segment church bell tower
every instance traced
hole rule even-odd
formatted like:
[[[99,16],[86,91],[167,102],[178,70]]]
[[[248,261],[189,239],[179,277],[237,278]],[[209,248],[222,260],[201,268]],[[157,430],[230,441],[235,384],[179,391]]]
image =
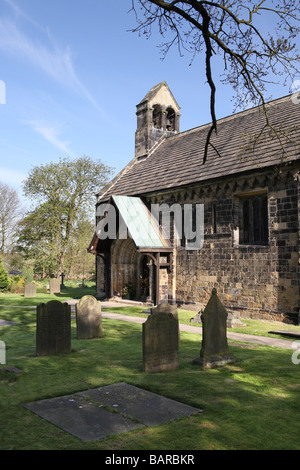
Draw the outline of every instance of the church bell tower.
[[[161,82],[150,90],[144,98],[137,106],[137,128],[135,136],[135,157],[138,159],[145,158],[154,146],[159,142],[162,137],[168,137],[179,132],[180,108],[173,96],[166,82]]]

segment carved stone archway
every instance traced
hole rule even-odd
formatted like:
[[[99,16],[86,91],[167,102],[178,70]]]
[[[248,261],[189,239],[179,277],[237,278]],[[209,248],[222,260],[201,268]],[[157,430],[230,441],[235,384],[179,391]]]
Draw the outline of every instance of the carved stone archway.
[[[128,293],[131,298],[139,298],[139,287],[140,265],[142,254],[136,251],[136,247],[132,239],[130,237],[123,240],[117,239],[112,243],[111,250],[111,295],[116,296],[122,296],[126,295],[126,291],[130,291]]]

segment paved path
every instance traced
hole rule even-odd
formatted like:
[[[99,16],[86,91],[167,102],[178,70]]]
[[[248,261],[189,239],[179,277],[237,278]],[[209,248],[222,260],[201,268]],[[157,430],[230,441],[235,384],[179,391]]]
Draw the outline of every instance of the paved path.
[[[227,338],[247,343],[254,343],[263,346],[273,346],[288,349],[294,349],[292,346],[293,341],[281,339],[251,335],[232,332],[227,331]],[[103,311],[101,315],[105,318],[114,319],[130,322],[138,323],[142,324],[147,320],[147,316],[144,320],[144,318],[125,315]],[[180,324],[180,331],[188,332],[193,333],[202,333],[202,327],[183,324]]]
[[[265,337],[261,336],[257,336],[227,331],[227,337],[234,340],[247,343],[252,343],[263,346],[270,346],[288,349],[293,350],[293,345],[294,341],[285,340],[285,339]],[[144,318],[132,316],[125,315],[118,313],[112,313],[103,311],[101,315],[105,318],[115,319],[123,321],[138,323],[142,324],[147,320],[147,316]],[[133,305],[133,301],[132,303],[124,301],[122,302],[116,302],[110,301],[108,302],[101,302],[102,308],[109,308],[127,306]],[[193,333],[197,333],[201,334],[202,330],[201,326],[195,326],[183,324],[180,324],[180,331],[183,331]],[[74,299],[66,301],[75,309],[76,304],[79,300]],[[36,308],[31,306],[27,306],[27,308]],[[138,303],[134,303],[135,307]],[[3,305],[4,308],[8,306]]]

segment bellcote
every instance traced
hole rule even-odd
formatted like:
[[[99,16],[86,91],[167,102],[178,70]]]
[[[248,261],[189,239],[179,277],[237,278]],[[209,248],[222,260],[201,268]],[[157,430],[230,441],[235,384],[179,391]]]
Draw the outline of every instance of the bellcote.
[[[163,136],[168,137],[179,132],[180,108],[173,96],[166,82],[162,82],[154,86],[137,106],[137,128],[135,136],[135,157],[139,159],[147,156],[149,152],[153,147]]]

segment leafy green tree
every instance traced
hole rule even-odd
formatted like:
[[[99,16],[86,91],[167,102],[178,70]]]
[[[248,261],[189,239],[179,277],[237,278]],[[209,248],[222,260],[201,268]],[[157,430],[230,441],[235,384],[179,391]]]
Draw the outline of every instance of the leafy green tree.
[[[4,291],[8,290],[10,284],[10,280],[8,274],[5,269],[2,260],[1,256],[0,258],[0,291]]]
[[[32,266],[28,264],[25,264],[22,269],[22,276],[25,280],[25,282],[32,282],[34,279],[34,271]]]
[[[34,167],[24,183],[24,194],[35,202],[36,206],[25,218],[19,237],[19,247],[25,252],[27,257],[33,257],[43,263],[47,270],[52,269],[58,278],[64,270],[65,259],[74,230],[83,210],[87,217],[93,217],[96,193],[112,178],[113,168],[106,165],[99,160],[94,161],[90,157],[84,156],[73,160],[66,158],[62,158],[56,163],[51,163]]]
[[[76,276],[80,274],[89,276],[93,272],[95,264],[94,257],[87,252],[87,247],[89,246],[91,239],[91,235],[95,229],[94,222],[87,217],[83,210],[82,210],[77,219],[73,229],[65,259],[65,272],[68,273],[69,277]]]
[[[27,259],[34,260],[34,272],[41,275],[42,278],[52,276],[58,271],[58,259],[60,232],[60,223],[53,216],[50,203],[43,203],[25,216],[20,224],[19,235],[16,248],[17,252],[22,254]]]

